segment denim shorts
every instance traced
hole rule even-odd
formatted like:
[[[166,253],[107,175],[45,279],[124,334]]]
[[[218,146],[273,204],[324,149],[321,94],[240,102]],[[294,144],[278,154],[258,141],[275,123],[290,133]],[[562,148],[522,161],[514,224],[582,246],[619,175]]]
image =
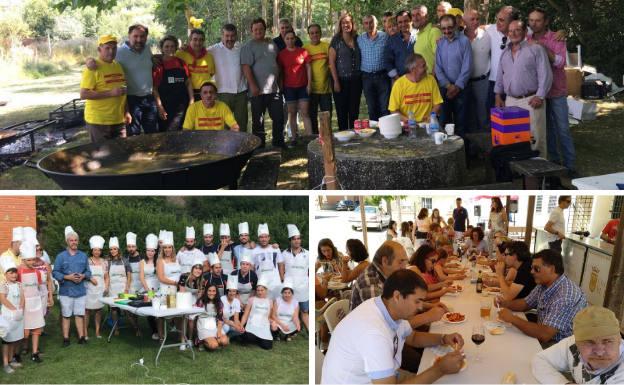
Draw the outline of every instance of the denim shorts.
[[[309,301],[304,301],[306,302],[299,302],[299,307],[301,312],[305,313],[309,313]]]
[[[294,88],[290,87],[284,87],[283,91],[286,103],[294,103],[300,101],[300,100],[307,101],[309,100],[309,97],[306,86],[298,87]]]

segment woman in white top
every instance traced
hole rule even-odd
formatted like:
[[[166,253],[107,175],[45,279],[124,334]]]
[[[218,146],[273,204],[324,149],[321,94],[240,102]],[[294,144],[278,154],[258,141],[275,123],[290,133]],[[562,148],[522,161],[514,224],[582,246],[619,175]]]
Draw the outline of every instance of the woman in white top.
[[[235,277],[227,280],[226,294],[220,297],[223,308],[223,331],[230,338],[239,336],[244,333],[244,329],[240,321],[241,313],[242,309],[240,300],[237,298],[238,294],[237,286],[238,287]]]
[[[102,258],[102,251],[105,241],[103,237],[97,235],[91,237],[89,241],[91,250],[91,255],[88,261],[92,276],[96,282],[95,286],[91,281],[87,280],[85,283],[87,291],[87,295],[85,309],[84,332],[85,339],[88,340],[88,330],[91,312],[95,312],[95,328],[96,338],[101,338],[100,331],[102,315],[101,309],[105,306],[100,300],[103,296],[104,292],[108,289],[109,283],[108,262]]]
[[[160,238],[161,244],[160,251],[157,259],[156,266],[157,276],[160,283],[159,291],[160,295],[174,294],[177,293],[177,286],[181,273],[181,267],[176,258],[173,240],[173,233],[169,231],[164,231],[161,240]],[[158,318],[158,335],[163,337],[163,318]],[[182,318],[175,319],[176,327],[180,330],[182,330]],[[181,345],[181,350],[185,349],[185,345]]]
[[[281,292],[281,297],[276,298],[274,301],[271,320],[271,330],[275,340],[282,340],[291,341],[301,329],[298,313],[299,313],[299,308],[298,303],[293,296],[292,282],[285,280]]]
[[[428,208],[422,208],[419,213],[416,219],[416,225],[414,228],[414,238],[419,239],[426,239],[429,232],[430,231],[431,219],[428,215]]]
[[[393,240],[401,244],[404,248],[408,257],[411,257],[415,250],[411,239],[411,235],[409,231],[409,222],[401,222],[401,235]]]
[[[139,280],[144,291],[148,293],[155,293],[159,291],[160,284],[156,272],[156,250],[158,246],[158,237],[154,234],[149,234],[146,238],[145,242],[146,246],[146,258],[141,260],[139,266]],[[158,333],[157,323],[155,317],[148,316],[148,322],[152,331],[152,340],[158,340],[163,337]]]
[[[505,236],[507,233],[508,217],[505,208],[503,207],[501,199],[498,197],[493,197],[491,200],[491,210],[489,218],[489,225],[490,233],[494,234],[497,232],[502,232]]]
[[[218,291],[216,286],[212,284],[208,284],[205,289],[202,295],[198,300],[197,304],[204,308],[205,312],[200,314],[197,318],[197,328],[198,338],[207,350],[213,351],[219,348],[219,346],[227,346],[229,342],[227,335],[223,330],[223,309],[222,304],[218,296]]]
[[[272,303],[268,297],[268,280],[260,278],[256,290],[256,296],[250,298],[246,306],[241,323],[244,325],[246,331],[243,336],[244,342],[257,344],[263,349],[268,350],[272,349],[273,344],[273,340],[270,327],[270,323],[272,310]]]

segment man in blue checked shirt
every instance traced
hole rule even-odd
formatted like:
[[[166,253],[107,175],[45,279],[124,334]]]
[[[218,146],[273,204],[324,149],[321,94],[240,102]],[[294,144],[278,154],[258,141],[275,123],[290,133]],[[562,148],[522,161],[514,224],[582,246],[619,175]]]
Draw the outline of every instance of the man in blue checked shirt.
[[[580,287],[570,280],[564,273],[562,256],[557,252],[546,248],[533,256],[531,271],[537,285],[526,298],[507,301],[498,301],[501,308],[497,317],[502,321],[511,323],[527,335],[537,338],[543,347],[549,346],[573,334],[573,320],[577,313],[588,305],[586,299]],[[537,324],[513,315],[512,311],[526,311],[532,309],[537,309]]]
[[[472,64],[472,52],[470,40],[463,34],[457,31],[456,20],[453,15],[443,15],[440,21],[440,26],[443,36],[437,44],[435,66],[434,70],[444,102],[442,106],[440,121],[443,128],[446,123],[455,123],[455,134],[463,137],[465,124],[466,88],[470,77]]]
[[[382,31],[377,31],[377,18],[373,15],[368,15],[363,18],[364,32],[358,36],[357,42],[361,52],[361,61],[362,83],[363,90],[367,104],[369,119],[378,121],[381,116],[388,115],[388,106],[391,88],[390,80],[384,68],[384,58],[383,60],[384,49],[388,37],[386,33]]]

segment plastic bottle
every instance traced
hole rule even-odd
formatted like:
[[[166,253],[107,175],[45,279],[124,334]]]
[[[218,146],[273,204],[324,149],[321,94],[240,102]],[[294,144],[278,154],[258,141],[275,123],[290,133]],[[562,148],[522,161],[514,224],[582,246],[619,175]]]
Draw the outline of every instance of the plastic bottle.
[[[408,124],[409,136],[411,137],[415,137],[416,135],[417,123],[415,119],[415,116],[413,111],[409,111],[408,116]]]
[[[439,122],[437,118],[436,113],[432,111],[430,114],[430,121],[428,133],[432,138],[434,136],[436,132],[439,132]]]
[[[476,285],[476,292],[478,293],[482,293],[483,283],[481,270],[479,270]]]

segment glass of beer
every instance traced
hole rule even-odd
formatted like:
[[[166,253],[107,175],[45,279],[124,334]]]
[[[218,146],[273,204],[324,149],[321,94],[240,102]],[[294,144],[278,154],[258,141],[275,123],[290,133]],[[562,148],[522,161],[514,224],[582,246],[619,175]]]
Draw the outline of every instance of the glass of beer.
[[[490,318],[491,312],[492,302],[490,298],[485,298],[480,300],[480,314],[481,318],[488,319]]]

